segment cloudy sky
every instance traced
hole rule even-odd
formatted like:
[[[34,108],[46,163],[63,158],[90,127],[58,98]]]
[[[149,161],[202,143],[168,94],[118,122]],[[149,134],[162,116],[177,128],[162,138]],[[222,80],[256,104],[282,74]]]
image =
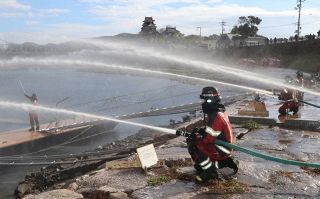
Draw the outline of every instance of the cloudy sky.
[[[18,43],[29,41],[40,43],[59,42],[65,41],[70,39],[88,37],[107,35],[113,35],[124,32],[131,33],[139,33],[144,16],[152,16],[155,20],[157,27],[162,28],[168,25],[176,26],[183,34],[200,34],[196,27],[202,27],[202,35],[221,34],[221,27],[219,23],[223,20],[226,24],[225,31],[229,32],[236,23],[239,16],[245,16],[252,15],[260,17],[263,21],[259,27],[259,34],[269,37],[288,37],[294,34],[295,29],[298,16],[298,12],[294,9],[297,0],[0,0],[0,40]],[[308,0],[303,3],[302,16],[302,34],[316,33],[320,28],[320,0]]]

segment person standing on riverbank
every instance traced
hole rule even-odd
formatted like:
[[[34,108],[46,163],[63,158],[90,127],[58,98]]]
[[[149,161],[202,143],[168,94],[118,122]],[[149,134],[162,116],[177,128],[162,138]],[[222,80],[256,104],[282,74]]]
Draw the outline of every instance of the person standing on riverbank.
[[[29,113],[30,124],[31,128],[30,127],[29,131],[35,131],[35,124],[36,126],[36,130],[38,131],[40,127],[39,124],[38,114],[37,114],[36,110],[32,109],[31,109]],[[28,98],[34,106],[37,106],[38,104],[38,99],[36,94],[34,93],[30,96],[29,96],[26,94],[23,95]]]
[[[204,87],[202,91],[200,98],[204,100],[202,107],[204,118],[203,122],[206,126],[197,127],[190,133],[185,131],[177,130],[175,135],[182,135],[187,137],[188,150],[195,164],[194,166],[198,173],[195,177],[195,182],[200,183],[206,182],[209,180],[218,178],[217,170],[226,167],[233,169],[235,175],[238,170],[238,166],[231,157],[232,150],[226,147],[215,144],[216,139],[231,143],[233,142],[233,135],[231,126],[225,107],[221,102],[221,97],[217,89],[213,87]]]

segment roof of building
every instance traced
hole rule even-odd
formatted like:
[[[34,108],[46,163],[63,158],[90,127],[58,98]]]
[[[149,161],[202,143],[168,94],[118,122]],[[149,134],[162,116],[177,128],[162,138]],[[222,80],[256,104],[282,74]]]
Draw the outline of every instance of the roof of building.
[[[145,17],[144,21],[142,22],[154,22],[155,20],[151,17]]]

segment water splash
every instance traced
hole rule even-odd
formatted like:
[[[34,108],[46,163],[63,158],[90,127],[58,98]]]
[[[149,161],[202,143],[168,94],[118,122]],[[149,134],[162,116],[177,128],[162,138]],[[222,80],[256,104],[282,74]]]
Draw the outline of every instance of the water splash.
[[[0,107],[9,108],[13,108],[27,111],[31,109],[49,112],[52,113],[57,113],[69,115],[73,115],[85,117],[95,119],[112,121],[114,122],[132,125],[146,128],[159,131],[166,133],[175,134],[175,130],[167,128],[159,127],[128,121],[117,119],[110,117],[97,115],[80,112],[73,111],[64,109],[52,108],[43,106],[39,106],[35,107],[34,105],[29,105],[31,104],[13,102],[3,101],[0,100]]]
[[[273,93],[268,91],[251,87],[234,84],[225,82],[196,77],[166,72],[141,68],[133,67],[118,65],[111,65],[99,62],[91,62],[78,60],[48,59],[44,59],[22,58],[16,58],[14,59],[0,62],[0,66],[7,66],[21,64],[25,67],[29,64],[33,65],[52,66],[56,67],[57,65],[61,65],[65,67],[67,64],[70,68],[77,69],[87,69],[89,65],[91,70],[95,68],[92,67],[97,67],[94,69],[112,69],[130,71],[134,72],[147,73],[165,76],[170,77],[193,80],[193,81],[211,83],[223,85],[252,91],[264,94],[269,96],[273,96]]]
[[[162,52],[156,51],[151,48],[135,46],[131,43],[111,42],[111,41],[91,39],[78,40],[78,42],[83,42],[89,44],[95,45],[99,47],[112,48],[121,50],[121,53],[130,53],[129,49],[133,51],[136,55],[144,57],[155,57],[155,58],[182,64],[186,66],[191,66],[197,68],[204,69],[212,71],[221,72],[221,73],[233,75],[244,79],[262,83],[268,85],[272,85],[277,87],[281,87],[298,90],[302,92],[308,93],[313,95],[320,96],[320,93],[318,92],[303,88],[290,85],[284,83],[280,80],[275,78],[271,78],[266,76],[236,68],[215,64],[205,62],[196,60],[193,60],[186,57],[181,57],[169,54]]]

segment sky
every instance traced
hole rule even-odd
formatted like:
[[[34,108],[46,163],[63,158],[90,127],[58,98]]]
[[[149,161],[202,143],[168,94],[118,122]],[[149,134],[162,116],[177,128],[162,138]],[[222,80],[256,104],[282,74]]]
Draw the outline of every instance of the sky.
[[[53,43],[57,43],[79,38],[84,38],[100,36],[109,36],[121,33],[138,33],[140,29],[145,16],[152,16],[158,28],[164,28],[168,25],[174,26],[184,34],[187,35],[201,33],[197,27],[201,27],[201,31],[202,35],[221,34],[221,26],[219,22],[226,21],[225,32],[229,32],[235,24],[236,26],[239,17],[253,15],[262,19],[262,23],[258,26],[259,30],[258,34],[271,38],[276,37],[287,37],[292,36],[297,28],[298,11],[294,9],[297,4],[297,0],[0,0],[0,43],[4,41],[16,43],[31,42],[35,42],[40,44]],[[302,25],[301,34],[316,34],[320,29],[320,0],[307,0],[302,4],[301,27]]]

